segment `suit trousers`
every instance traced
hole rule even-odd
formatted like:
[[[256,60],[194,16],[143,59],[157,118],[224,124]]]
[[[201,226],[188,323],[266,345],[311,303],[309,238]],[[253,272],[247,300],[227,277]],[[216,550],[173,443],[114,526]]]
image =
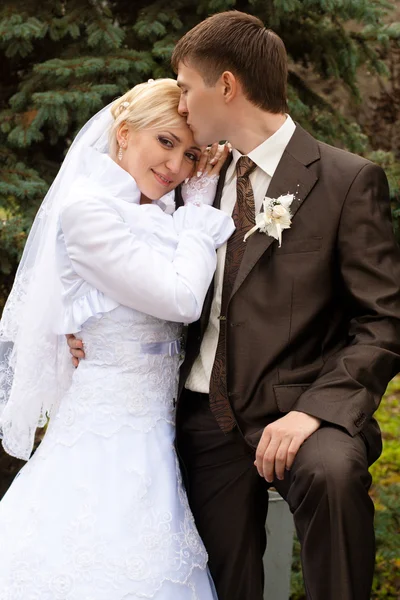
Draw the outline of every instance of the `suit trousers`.
[[[263,600],[264,577],[262,559],[266,546],[265,522],[268,508],[268,486],[273,485],[289,504],[301,545],[301,557],[307,600],[369,600],[375,560],[374,507],[368,492],[371,484],[366,443],[361,435],[351,436],[341,428],[325,424],[303,443],[290,471],[286,471],[284,480],[269,484],[259,476],[254,464],[255,450],[246,443],[238,429],[226,434],[221,431],[210,409],[207,395],[184,390],[178,406],[177,423],[177,448],[181,460],[190,504],[199,531],[209,555],[209,567],[215,583],[219,600]]]

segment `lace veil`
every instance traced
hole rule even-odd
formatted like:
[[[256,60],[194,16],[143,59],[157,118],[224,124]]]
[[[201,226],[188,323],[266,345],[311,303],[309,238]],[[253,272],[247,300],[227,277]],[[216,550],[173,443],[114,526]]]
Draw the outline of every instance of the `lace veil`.
[[[0,432],[4,449],[12,455],[27,461],[32,451],[36,428],[45,426],[48,418],[57,407],[61,396],[70,383],[73,370],[64,336],[58,336],[53,331],[53,326],[61,308],[61,284],[57,275],[56,254],[56,242],[62,201],[68,188],[82,173],[86,148],[92,147],[103,153],[108,152],[109,132],[113,119],[109,104],[88,121],[78,134],[70,148],[59,172],[41,205],[30,232],[9,298],[4,309],[0,324]]]

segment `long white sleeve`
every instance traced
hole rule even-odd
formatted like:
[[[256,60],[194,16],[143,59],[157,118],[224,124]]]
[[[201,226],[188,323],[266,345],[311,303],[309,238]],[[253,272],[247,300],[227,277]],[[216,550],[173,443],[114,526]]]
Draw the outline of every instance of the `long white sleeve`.
[[[162,319],[180,322],[192,322],[199,318],[205,296],[216,267],[216,247],[224,243],[234,230],[233,222],[227,215],[208,206],[188,206],[180,208],[173,217],[165,215],[163,219],[175,219],[176,227],[168,220],[169,233],[173,230],[176,236],[176,247],[174,253],[166,247],[165,256],[160,248],[154,249],[147,241],[143,232],[136,234],[114,206],[95,198],[89,198],[70,203],[63,209],[60,219],[67,251],[75,271],[80,277],[118,303]],[[144,207],[135,205],[139,227]],[[152,233],[148,230],[149,240]]]

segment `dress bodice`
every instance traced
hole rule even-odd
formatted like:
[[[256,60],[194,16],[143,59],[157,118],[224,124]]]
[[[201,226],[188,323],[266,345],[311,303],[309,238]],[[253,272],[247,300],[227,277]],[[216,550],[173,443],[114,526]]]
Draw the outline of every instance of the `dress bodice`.
[[[97,435],[108,436],[126,426],[142,431],[150,431],[160,419],[174,424],[174,410],[178,384],[178,371],[182,356],[175,350],[169,353],[168,344],[160,343],[179,340],[182,324],[162,320],[123,306],[120,306],[98,318],[93,317],[86,322],[81,332],[86,356],[74,373],[71,386],[63,399],[55,417],[51,420],[47,436],[51,439],[52,431],[57,432],[53,441],[71,445],[88,429]]]
[[[135,372],[140,370],[139,366],[147,355],[159,355],[161,361],[163,354],[176,354],[180,352],[168,352],[167,344],[159,343],[174,342],[180,338],[182,325],[178,323],[163,320],[123,306],[120,306],[110,312],[103,314],[99,319],[91,318],[83,326],[80,336],[84,344],[87,365],[94,365],[111,366]]]

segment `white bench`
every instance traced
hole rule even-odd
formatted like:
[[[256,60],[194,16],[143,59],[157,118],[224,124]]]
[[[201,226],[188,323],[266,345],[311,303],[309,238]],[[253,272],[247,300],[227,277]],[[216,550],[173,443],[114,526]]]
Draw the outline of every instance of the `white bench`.
[[[294,529],[294,522],[288,506],[281,496],[275,491],[269,491],[269,503],[268,514],[266,523],[267,539],[267,548],[263,560],[265,576],[264,595],[264,600],[288,600],[290,596],[290,584]]]

